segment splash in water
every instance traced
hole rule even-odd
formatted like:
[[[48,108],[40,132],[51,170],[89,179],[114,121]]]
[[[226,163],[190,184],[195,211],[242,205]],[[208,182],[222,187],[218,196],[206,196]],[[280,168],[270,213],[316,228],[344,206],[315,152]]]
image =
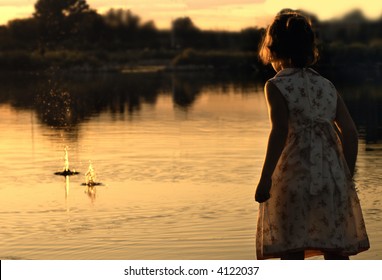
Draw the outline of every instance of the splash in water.
[[[85,184],[88,185],[93,185],[95,181],[96,175],[94,169],[92,165],[92,163],[90,160],[88,170],[85,175]]]
[[[96,174],[95,172],[91,161],[89,161],[89,165],[88,170],[85,174],[85,183],[81,184],[83,185],[90,186],[102,185],[100,184],[102,183],[96,182]]]
[[[72,172],[69,168],[68,152],[67,145],[65,148],[64,165],[64,167],[62,172],[55,172],[55,175],[59,175],[66,176],[76,175],[80,173],[74,170]]]
[[[65,160],[64,166],[64,170],[62,171],[67,171],[65,172],[69,171],[69,165],[68,154],[67,147],[65,147],[65,151],[64,162]]]

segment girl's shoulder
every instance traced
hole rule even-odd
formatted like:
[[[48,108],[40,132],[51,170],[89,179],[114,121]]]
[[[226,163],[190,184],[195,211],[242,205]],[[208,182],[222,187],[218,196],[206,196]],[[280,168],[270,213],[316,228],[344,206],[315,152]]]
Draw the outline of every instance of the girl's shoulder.
[[[310,68],[309,67],[311,74],[311,78],[310,78],[312,82],[316,81],[320,82],[321,85],[327,87],[332,88],[330,89],[336,90],[336,88],[332,82],[328,79],[320,74],[314,70]]]
[[[311,82],[316,83],[324,84],[334,89],[335,89],[335,87],[331,81],[323,76],[315,70],[311,68],[285,68],[277,73],[274,77],[267,81],[276,84],[287,83],[291,83],[295,82],[304,78],[304,76],[307,76]]]

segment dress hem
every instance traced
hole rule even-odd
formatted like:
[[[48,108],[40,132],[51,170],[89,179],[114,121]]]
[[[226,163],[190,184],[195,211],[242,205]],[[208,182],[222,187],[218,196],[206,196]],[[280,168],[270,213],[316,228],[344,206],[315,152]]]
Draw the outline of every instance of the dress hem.
[[[336,253],[342,256],[347,256],[347,257],[356,255],[362,252],[366,251],[371,247],[369,246],[359,246],[357,251],[353,251],[351,252],[344,250],[340,248],[330,248],[308,247],[304,247],[293,249],[282,251],[277,253],[273,253],[264,255],[260,254],[257,253],[257,259],[259,260],[263,260],[275,258],[281,258],[281,256],[286,254],[293,253],[301,251],[305,251],[304,258],[306,258],[323,255],[327,252],[332,253]],[[365,240],[363,243],[369,244],[368,240]]]

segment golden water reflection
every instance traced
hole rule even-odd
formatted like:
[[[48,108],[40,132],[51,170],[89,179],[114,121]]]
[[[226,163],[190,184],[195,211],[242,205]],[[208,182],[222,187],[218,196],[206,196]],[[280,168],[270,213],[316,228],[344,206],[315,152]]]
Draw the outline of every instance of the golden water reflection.
[[[92,203],[94,203],[96,198],[96,186],[86,186],[84,192],[88,196]]]
[[[0,153],[1,157],[0,216],[2,227],[0,234],[1,257],[29,259],[255,259],[254,247],[257,206],[253,200],[253,192],[260,173],[265,152],[269,126],[266,105],[261,88],[254,88],[251,94],[240,92],[236,87],[227,87],[223,92],[217,88],[204,89],[187,111],[174,105],[171,94],[160,95],[154,104],[141,104],[140,114],[130,115],[127,110],[117,116],[107,110],[93,116],[76,127],[76,137],[68,137],[64,131],[41,124],[29,110],[17,110],[8,105],[0,105]],[[356,178],[372,248],[355,259],[381,259],[382,240],[380,186],[382,163],[381,150],[366,151],[365,143],[361,142]],[[67,145],[71,164],[84,174],[88,168],[90,159],[97,164],[97,173],[104,186],[82,186],[83,176],[65,176],[65,191],[63,195],[63,178],[52,173],[62,167],[62,152]]]

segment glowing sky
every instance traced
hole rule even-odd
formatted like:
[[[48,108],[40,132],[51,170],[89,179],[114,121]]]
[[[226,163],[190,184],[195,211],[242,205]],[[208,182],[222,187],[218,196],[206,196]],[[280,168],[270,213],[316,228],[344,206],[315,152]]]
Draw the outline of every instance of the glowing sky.
[[[90,7],[96,10],[101,14],[111,8],[117,8],[130,9],[134,14],[138,14],[144,21],[153,20],[158,28],[169,28],[172,20],[179,17],[189,16],[197,27],[204,29],[216,29],[239,30],[246,27],[253,26],[264,26],[268,24],[271,18],[280,10],[287,7],[295,9],[301,8],[314,13],[322,20],[339,17],[356,8],[361,9],[368,18],[376,18],[382,16],[382,1],[348,0],[288,0],[284,1],[280,0],[114,0],[110,1],[104,0],[86,0]],[[0,0],[0,24],[6,24],[9,20],[17,18],[25,18],[31,16],[34,10],[34,5],[37,0]]]

